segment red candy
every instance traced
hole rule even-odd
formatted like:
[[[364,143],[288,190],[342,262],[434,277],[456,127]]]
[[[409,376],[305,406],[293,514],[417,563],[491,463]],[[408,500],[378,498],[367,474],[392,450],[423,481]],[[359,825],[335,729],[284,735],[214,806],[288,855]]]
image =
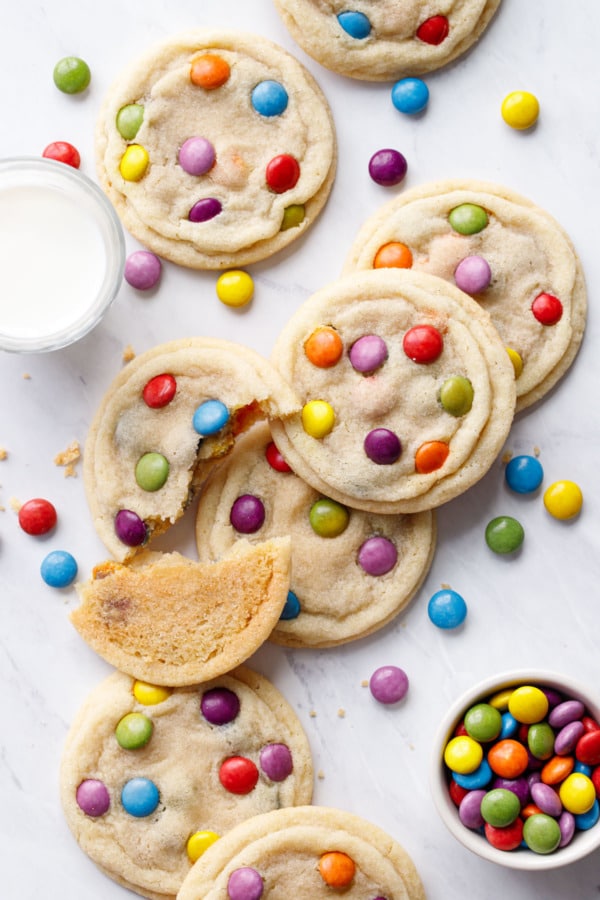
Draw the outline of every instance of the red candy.
[[[300,176],[300,167],[298,162],[293,156],[286,154],[282,154],[273,158],[268,164],[266,170],[266,180],[268,187],[276,193],[283,193],[293,188],[296,184]]]
[[[148,381],[143,390],[143,398],[148,407],[156,409],[161,408],[169,404],[175,395],[177,386],[176,381],[173,375],[164,373],[156,376]]]
[[[578,761],[586,765],[592,766],[596,766],[600,764],[600,730],[595,730],[584,733],[575,746],[575,754]]]
[[[459,785],[451,778],[449,785],[449,793],[451,798],[453,802],[458,809],[462,800],[469,792],[469,790]]]
[[[70,143],[62,141],[56,141],[47,145],[42,154],[43,157],[67,164],[74,168],[78,169],[80,165],[80,155],[76,148]]]
[[[531,308],[534,316],[539,323],[546,326],[550,326],[556,324],[562,316],[563,308],[561,301],[553,295],[543,292],[538,295],[534,300]]]
[[[56,510],[52,503],[42,498],[34,498],[23,504],[19,510],[18,517],[20,527],[27,533],[31,535],[42,535],[47,533],[55,527],[57,520],[57,515]]]
[[[281,473],[293,471],[291,469],[276,446],[274,442],[270,442],[266,447],[265,454],[267,461],[272,468]]]
[[[405,333],[403,341],[403,350],[408,357],[415,362],[422,364],[430,363],[436,360],[442,352],[443,348],[443,339],[441,334],[435,327],[425,324],[415,326],[411,328]]]
[[[507,851],[513,850],[520,846],[522,840],[523,830],[523,823],[522,819],[518,817],[511,825],[503,827],[495,827],[486,822],[485,827],[485,834],[488,841],[491,845],[500,850]]]
[[[219,778],[221,783],[225,789],[234,794],[243,795],[250,793],[256,785],[258,780],[259,774],[257,767],[252,761],[243,757],[235,756],[227,759],[222,763],[219,773]]]
[[[432,45],[439,45],[445,40],[449,33],[449,22],[445,15],[437,15],[431,17],[423,22],[418,28],[416,34],[417,38],[426,43]]]

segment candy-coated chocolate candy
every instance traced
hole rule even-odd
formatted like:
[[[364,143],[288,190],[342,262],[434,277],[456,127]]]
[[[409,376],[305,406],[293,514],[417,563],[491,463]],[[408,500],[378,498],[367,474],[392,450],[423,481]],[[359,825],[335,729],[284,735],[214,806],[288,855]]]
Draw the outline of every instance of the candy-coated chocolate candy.
[[[56,550],[48,553],[41,563],[40,572],[42,578],[46,584],[52,587],[61,588],[68,586],[73,582],[77,574],[78,568],[76,560],[68,551]]]
[[[67,164],[74,168],[79,169],[81,160],[80,154],[76,147],[70,143],[65,141],[55,141],[47,145],[42,152],[43,157]]]
[[[524,685],[515,689],[512,693],[509,699],[508,706],[510,712],[520,723],[531,724],[542,721],[548,713],[549,703],[545,694],[539,687],[532,685]]]
[[[568,480],[563,480],[552,483],[546,490],[543,499],[544,505],[547,511],[555,518],[562,520],[566,520],[571,519],[578,515],[581,510],[583,502],[583,496],[581,490],[577,484]]]
[[[437,470],[443,466],[449,454],[449,447],[447,443],[443,441],[428,441],[421,445],[415,452],[415,470],[423,475]]]
[[[483,756],[483,751],[481,745],[467,735],[463,735],[452,738],[447,744],[444,751],[444,760],[446,764],[451,771],[460,775],[469,774],[476,770],[482,762]]]
[[[59,60],[55,65],[53,71],[53,78],[55,86],[63,93],[74,94],[84,91],[89,85],[91,78],[91,72],[87,63],[82,59],[76,56],[68,56]]]
[[[574,751],[578,741],[584,733],[585,730],[582,721],[574,721],[566,725],[560,730],[556,736],[554,746],[554,750],[557,755],[564,755],[572,753]]]
[[[502,726],[500,734],[500,738],[506,738],[514,736],[518,730],[519,724],[515,718],[508,712],[504,712],[502,715]]]
[[[79,784],[76,793],[76,801],[82,812],[91,817],[99,817],[105,814],[110,807],[110,796],[105,784],[101,781],[96,779],[86,779]]]
[[[529,758],[526,748],[519,741],[509,738],[497,742],[489,749],[487,757],[490,766],[494,773],[502,777],[511,779],[516,778],[523,774],[527,769]]]
[[[221,274],[218,278],[216,284],[216,291],[218,299],[227,306],[238,308],[247,305],[252,298],[254,291],[254,283],[252,278],[247,272],[240,270],[231,270]]]
[[[209,221],[219,215],[222,210],[222,203],[218,198],[206,197],[196,202],[191,208],[188,215],[190,221],[196,223],[201,223]]]
[[[459,785],[469,790],[474,790],[486,787],[492,781],[493,773],[485,757],[473,773],[465,774],[454,772],[453,777]]]
[[[185,172],[191,175],[200,176],[209,172],[214,165],[216,157],[215,149],[212,143],[205,138],[200,136],[192,136],[184,141],[179,150],[178,157],[178,162]]]
[[[168,460],[161,454],[157,452],[150,452],[143,455],[138,462],[135,469],[135,478],[138,485],[144,490],[150,492],[156,491],[163,487],[168,478],[170,468]]]
[[[349,353],[349,357],[351,364],[356,371],[363,373],[372,373],[382,365],[386,360],[388,356],[388,352],[386,343],[380,336],[373,334],[366,334],[361,337],[352,344]]]
[[[463,597],[455,591],[448,589],[443,589],[434,593],[431,597],[428,603],[428,615],[433,624],[440,628],[447,629],[452,629],[461,625],[465,620],[467,613],[467,606]]]
[[[334,366],[341,359],[343,352],[343,343],[339,334],[332,326],[321,326],[314,330],[304,344],[304,349],[307,359],[314,365],[321,368],[328,368]]]
[[[369,681],[369,688],[374,699],[383,704],[391,704],[396,703],[403,699],[408,691],[409,683],[408,677],[404,670],[399,667],[391,665],[387,665],[378,668],[373,673]]]
[[[413,256],[409,247],[402,243],[393,241],[382,245],[377,251],[373,260],[373,268],[411,268],[413,263]]]
[[[36,536],[46,534],[52,530],[55,526],[57,521],[57,514],[56,509],[51,502],[42,498],[32,498],[21,506],[18,513],[18,521],[20,526],[27,534]]]
[[[240,708],[240,703],[239,699],[235,693],[229,689],[225,688],[212,688],[203,693],[200,706],[203,717],[211,724],[220,726],[232,722],[238,715]]]
[[[371,178],[378,184],[385,186],[393,186],[400,183],[405,177],[407,170],[407,162],[404,156],[398,151],[392,148],[385,148],[379,150],[373,154],[369,161],[368,167]]]
[[[276,782],[280,782],[285,780],[291,773],[293,769],[293,764],[291,752],[285,744],[279,743],[271,743],[264,746],[261,750],[259,756],[260,767],[270,780]]]
[[[564,780],[559,787],[559,797],[565,809],[575,815],[579,815],[588,812],[592,807],[596,799],[594,784],[585,774],[572,772]]]
[[[251,103],[256,112],[265,117],[271,117],[281,115],[287,107],[289,99],[287,91],[281,83],[273,80],[264,80],[256,85],[251,93]]]
[[[265,451],[265,456],[270,466],[276,471],[283,473],[287,473],[292,471],[290,466],[289,466],[273,441],[272,441],[267,444]]]
[[[305,404],[302,410],[302,424],[305,432],[312,437],[320,439],[330,433],[334,426],[335,422],[335,414],[333,409],[327,401],[319,400],[312,400]]]
[[[515,821],[519,814],[521,806],[519,799],[512,791],[500,788],[496,788],[486,792],[481,802],[481,814],[485,821],[495,827],[505,827]]]
[[[530,791],[532,800],[539,808],[543,812],[556,818],[562,813],[562,803],[556,790],[551,786],[540,781],[532,785]]]
[[[473,830],[481,828],[484,824],[484,819],[481,813],[481,803],[486,794],[485,790],[480,789],[469,791],[462,800],[459,807],[459,817],[463,825]]]
[[[555,734],[548,722],[539,722],[531,725],[527,728],[527,734],[526,739],[529,750],[537,759],[544,760],[548,759],[554,754]]]
[[[248,493],[237,498],[233,504],[230,513],[230,522],[234,529],[240,533],[245,534],[252,534],[258,531],[264,523],[265,517],[265,507],[261,500],[255,496]]]
[[[559,846],[561,838],[561,832],[557,820],[550,815],[540,813],[527,818],[523,827],[523,838],[530,850],[540,854],[546,854],[551,853]]]
[[[563,312],[563,306],[560,300],[553,295],[543,292],[538,295],[534,300],[531,307],[533,315],[540,324],[547,326],[551,326],[557,323],[561,319]]]
[[[490,284],[492,276],[491,270],[488,262],[482,257],[477,255],[473,255],[465,258],[459,263],[454,272],[454,277],[457,287],[466,293],[471,295],[479,293],[485,290]]]
[[[574,765],[574,758],[571,756],[553,756],[543,767],[540,774],[543,782],[551,785],[560,783],[573,771]]]
[[[596,731],[600,730],[600,725],[593,719],[590,716],[584,715],[581,720],[584,725],[585,731]]]
[[[310,524],[314,532],[321,537],[330,538],[337,537],[345,531],[348,525],[350,518],[350,513],[348,508],[339,503],[328,498],[321,498],[313,503],[309,512],[309,518]]]
[[[282,611],[280,615],[281,620],[286,621],[296,619],[300,613],[301,609],[300,602],[296,594],[292,591],[288,591],[285,603]]]
[[[175,377],[167,372],[153,377],[147,382],[143,389],[142,396],[144,401],[148,407],[155,409],[161,408],[169,404],[175,395],[177,387],[177,383]]]
[[[148,290],[156,286],[161,277],[162,267],[161,260],[152,252],[145,250],[139,250],[131,253],[126,259],[124,271],[124,277],[128,284],[139,290]]]
[[[227,884],[227,895],[230,900],[260,900],[263,894],[263,880],[258,871],[251,867],[245,866],[234,870],[230,875]]]
[[[523,361],[521,356],[517,351],[510,347],[506,347],[506,351],[513,366],[515,378],[519,378],[522,373],[523,369]]]
[[[212,844],[216,842],[220,836],[215,832],[208,830],[204,830],[193,833],[188,839],[186,845],[186,850],[191,863],[196,862]]]
[[[465,376],[454,375],[445,380],[440,389],[439,396],[439,400],[444,410],[455,417],[459,417],[464,415],[471,410],[474,397],[474,392],[472,384]]]
[[[554,728],[561,728],[569,723],[577,720],[581,720],[584,715],[585,707],[581,701],[574,699],[563,701],[554,707],[550,712],[548,718],[549,724]]]
[[[213,90],[218,88],[227,82],[230,76],[230,66],[224,58],[216,54],[210,53],[203,53],[193,59],[190,68],[190,79],[193,84],[206,90]]]
[[[149,706],[158,704],[163,702],[169,698],[172,692],[170,688],[159,686],[136,680],[134,683],[132,690],[135,698],[140,704]]]
[[[209,436],[215,434],[223,428],[229,420],[229,412],[226,406],[220,401],[216,399],[210,399],[202,403],[196,410],[193,417],[193,426],[195,431],[202,436]]]
[[[575,825],[575,818],[572,813],[565,811],[558,817],[558,822],[561,834],[561,839],[558,847],[563,847],[568,845],[572,839],[576,830]]]
[[[392,541],[382,536],[372,536],[364,541],[359,549],[357,558],[359,566],[369,575],[376,576],[381,576],[386,574],[392,570],[396,565],[398,558],[398,553],[396,548]]]
[[[493,780],[492,788],[500,788],[512,791],[518,798],[522,808],[526,805],[530,797],[530,786],[525,776],[512,779],[497,777]]]
[[[521,845],[523,833],[523,821],[519,816],[514,822],[507,826],[502,828],[495,827],[487,822],[484,827],[484,833],[489,843],[497,849],[504,851],[510,851],[515,849]]]
[[[338,22],[343,30],[351,37],[358,40],[366,39],[371,31],[371,24],[369,19],[364,13],[357,11],[344,11],[337,15]]]
[[[462,800],[468,793],[468,789],[464,788],[457,783],[452,777],[449,783],[449,793],[452,800],[455,806],[459,807]]]
[[[152,720],[142,713],[136,712],[132,712],[127,714],[119,720],[115,730],[115,736],[118,743],[123,749],[134,750],[144,747],[150,741],[153,731],[153,725]]]
[[[449,22],[446,16],[442,15],[434,15],[420,24],[416,32],[416,37],[425,43],[436,46],[442,43],[447,37],[449,33]]]
[[[126,812],[137,818],[142,818],[152,814],[157,807],[160,799],[158,788],[152,780],[142,777],[136,777],[126,782],[121,791],[121,803]]]
[[[256,786],[259,776],[258,767],[249,759],[238,756],[233,756],[225,760],[222,764],[219,771],[219,779],[223,787],[231,793],[242,795],[250,793]]]
[[[485,539],[488,546],[492,551],[498,554],[507,554],[512,553],[520,548],[524,540],[525,533],[523,527],[515,518],[508,516],[498,516],[491,520],[486,527],[485,532]]]
[[[578,739],[575,750],[576,758],[583,763],[592,766],[596,766],[600,764],[600,730],[593,730],[585,733]]]
[[[305,216],[305,206],[301,204],[292,204],[284,209],[280,230],[284,231],[294,227],[298,227],[304,220]]]
[[[429,90],[425,82],[418,78],[414,77],[406,77],[396,82],[393,86],[391,92],[391,97],[394,107],[404,114],[411,115],[421,112],[425,109],[429,101]]]
[[[344,888],[351,884],[355,874],[356,868],[354,861],[346,854],[340,851],[330,851],[321,856],[318,866],[319,872],[324,882],[329,886],[335,888]]]
[[[146,526],[143,520],[132,510],[122,509],[117,512],[114,521],[115,532],[120,541],[128,546],[133,547],[140,546],[146,540],[147,532]]]
[[[508,710],[508,702],[514,689],[512,688],[506,688],[495,693],[488,701],[493,707],[498,709],[502,712]]]
[[[275,193],[280,194],[292,189],[298,181],[300,176],[300,166],[297,160],[289,154],[280,154],[270,160],[266,168],[265,176],[268,187]]]
[[[512,458],[507,464],[505,470],[505,479],[509,488],[517,493],[522,494],[532,493],[541,485],[543,478],[543,469],[541,464],[537,458],[529,455],[520,455]]]
[[[585,813],[578,814],[574,815],[576,830],[588,830],[598,823],[600,816],[600,804],[596,798],[591,808]]]
[[[529,817],[533,815],[540,814],[542,811],[536,804],[532,803],[527,803],[521,810],[521,818],[524,820]]]
[[[502,724],[502,718],[500,712],[489,704],[484,702],[481,702],[469,708],[465,714],[464,719],[465,728],[468,734],[476,740],[483,742],[487,742],[495,739],[499,735]]]
[[[392,465],[398,460],[402,452],[402,447],[399,437],[392,431],[385,428],[377,428],[370,431],[366,436],[364,440],[364,449],[368,458],[378,465]]]
[[[127,147],[121,159],[119,166],[120,173],[124,180],[129,181],[136,182],[141,180],[145,174],[149,164],[149,155],[146,149],[140,144],[130,144]]]
[[[441,334],[438,329],[431,325],[425,324],[413,326],[405,334],[403,340],[403,350],[408,357],[415,362],[421,364],[426,364],[434,362],[441,354],[443,350],[443,339]]]
[[[501,106],[501,114],[504,121],[511,127],[517,130],[524,130],[529,128],[534,125],[538,118],[540,109],[537,97],[530,92],[518,90],[509,93],[503,100]]]
[[[130,141],[135,138],[142,124],[144,116],[144,107],[140,104],[134,103],[123,106],[118,112],[116,118],[116,126],[118,131],[125,140]]]
[[[488,223],[488,216],[486,211],[481,207],[477,205],[469,203],[464,203],[454,208],[449,214],[448,219],[450,226],[457,232],[464,235],[470,235],[478,233],[484,229]]]
[[[591,766],[587,765],[576,760],[573,769],[574,772],[581,772],[591,778],[592,776],[593,770]]]

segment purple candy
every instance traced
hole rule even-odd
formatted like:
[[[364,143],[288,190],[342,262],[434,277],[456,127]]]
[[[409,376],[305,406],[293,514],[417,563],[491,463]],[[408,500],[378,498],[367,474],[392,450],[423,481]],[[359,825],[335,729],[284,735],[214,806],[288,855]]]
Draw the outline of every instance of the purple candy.
[[[364,442],[364,449],[367,456],[375,463],[379,465],[390,465],[396,462],[400,456],[402,451],[401,442],[395,433],[385,428],[375,428],[366,435]]]
[[[213,166],[215,162],[215,151],[213,145],[206,139],[202,137],[191,137],[184,142],[179,151],[178,158],[179,163],[184,170],[189,174],[199,176],[207,173]]]
[[[207,721],[214,725],[223,725],[228,723],[235,719],[239,712],[240,706],[240,702],[236,694],[232,691],[226,688],[213,688],[204,692],[201,701],[201,710],[202,714]]]
[[[80,783],[76,792],[76,801],[81,810],[87,815],[91,817],[99,817],[105,814],[108,810],[110,806],[110,798],[109,793],[105,785],[102,781],[94,779],[87,779]]]
[[[529,799],[530,789],[527,779],[523,777],[514,779],[507,779],[499,777],[494,780],[492,786],[494,789],[499,788],[512,791],[518,797],[522,807],[526,805]]]
[[[409,683],[407,675],[401,668],[390,665],[378,667],[372,675],[369,682],[369,688],[374,699],[383,704],[392,704],[402,700],[408,691]]]
[[[259,873],[254,869],[250,867],[242,867],[233,871],[229,877],[227,887],[227,893],[229,900],[259,900],[263,893],[263,880]]]
[[[464,292],[470,294],[475,294],[484,290],[489,286],[491,279],[491,270],[486,260],[480,256],[475,255],[464,258],[455,269],[454,276],[456,285]]]
[[[372,156],[369,162],[369,173],[372,179],[377,183],[384,186],[392,186],[401,182],[405,177],[407,170],[407,162],[404,156],[398,150],[386,148],[378,151]]]
[[[190,210],[189,215],[189,220],[195,223],[199,223],[207,221],[217,216],[222,210],[222,204],[217,198],[205,198],[195,203]]]
[[[280,782],[286,779],[291,773],[293,769],[293,764],[291,752],[285,744],[277,743],[266,744],[260,752],[259,759],[261,768],[268,778],[275,782]]]
[[[125,264],[124,273],[125,280],[133,287],[139,290],[148,290],[155,286],[160,279],[162,268],[162,264],[159,258],[154,254],[149,251],[140,250],[134,252],[128,256]]]
[[[585,708],[583,702],[576,700],[569,700],[563,702],[556,706],[552,710],[548,718],[548,723],[554,728],[561,728],[570,723],[582,718],[585,713]]]
[[[573,837],[576,829],[576,824],[574,815],[567,811],[565,811],[558,817],[558,822],[561,834],[561,839],[559,843],[559,847],[564,847],[569,844]]]
[[[545,813],[556,818],[562,813],[563,809],[561,801],[556,791],[550,786],[541,781],[531,786],[531,793],[532,801]]]
[[[144,522],[134,511],[123,509],[116,514],[114,522],[115,532],[120,541],[128,546],[134,547],[142,544],[146,538],[146,527]]]
[[[387,358],[388,353],[386,344],[384,340],[378,336],[373,334],[369,334],[363,336],[354,342],[349,352],[350,361],[354,369],[362,373],[370,373],[376,370]]]
[[[547,699],[549,704],[549,708],[552,709],[562,702],[563,698],[561,694],[557,691],[551,688],[545,687],[541,687],[542,691],[545,695]]]
[[[533,785],[541,781],[541,775],[539,771],[536,771],[531,773],[527,776],[527,780],[530,791]]]
[[[393,569],[397,562],[398,555],[395,545],[388,539],[380,536],[376,536],[367,539],[360,547],[358,553],[358,562],[361,567],[367,574],[375,576],[380,576],[385,574]]]
[[[234,529],[243,534],[249,534],[254,533],[262,527],[265,519],[265,509],[261,500],[253,495],[247,494],[239,496],[232,506],[230,514],[230,521]]]
[[[467,827],[471,829],[477,829],[484,825],[484,820],[481,814],[481,803],[486,794],[486,790],[481,789],[470,791],[465,795],[460,803],[458,812],[461,822]]]
[[[581,721],[572,721],[563,727],[558,733],[555,738],[554,747],[554,753],[561,756],[570,754],[575,748],[577,742],[585,731],[585,727]]]

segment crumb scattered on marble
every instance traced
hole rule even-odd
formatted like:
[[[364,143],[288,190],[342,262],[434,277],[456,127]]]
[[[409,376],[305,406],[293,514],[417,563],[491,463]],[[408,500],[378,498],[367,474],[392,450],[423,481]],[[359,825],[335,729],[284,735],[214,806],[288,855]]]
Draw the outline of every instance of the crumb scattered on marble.
[[[10,497],[9,504],[11,508],[14,512],[18,513],[23,503],[16,498],[14,497]]]
[[[124,349],[122,355],[122,359],[124,363],[129,362],[134,359],[136,355],[134,350],[131,344],[128,344]]]
[[[1,447],[0,448],[0,460],[6,460],[8,456],[8,452],[5,448]]]
[[[533,450],[534,454],[535,457],[538,458],[540,456],[541,452],[540,448],[538,446],[534,446]]]
[[[361,686],[364,687],[368,687],[369,685],[369,680],[367,679],[363,679],[361,682]]]
[[[338,717],[343,718],[345,717],[346,713],[345,709],[341,708],[339,708],[337,712]]]
[[[30,380],[32,376],[31,375],[30,373],[26,372],[24,372],[22,377],[26,380]]]
[[[502,456],[501,460],[503,464],[507,464],[512,458],[512,451],[505,451]]]
[[[309,713],[309,715],[312,719],[313,718],[317,716],[317,714],[315,710],[311,710]]]
[[[325,774],[323,770],[321,769],[317,772],[317,776],[319,780],[323,780],[325,778]]]
[[[448,583],[441,583],[440,587],[444,590],[450,590],[451,588],[450,584]]]
[[[75,466],[81,457],[80,445],[78,441],[74,440],[65,450],[57,454],[54,458],[54,462],[57,466],[61,466],[65,467],[64,477],[77,477]]]

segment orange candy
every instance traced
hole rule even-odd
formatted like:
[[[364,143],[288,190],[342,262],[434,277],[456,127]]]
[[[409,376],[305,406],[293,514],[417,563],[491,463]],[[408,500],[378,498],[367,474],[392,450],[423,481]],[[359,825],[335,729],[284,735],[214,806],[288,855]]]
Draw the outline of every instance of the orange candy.
[[[330,886],[336,888],[340,888],[348,886],[353,880],[355,873],[355,864],[351,858],[345,853],[338,851],[331,851],[322,855],[319,862],[319,872],[325,883]]]
[[[529,803],[524,806],[521,810],[520,814],[523,819],[529,818],[533,815],[536,815],[542,813],[542,809],[533,803]]]
[[[540,773],[542,782],[546,784],[552,785],[560,783],[573,771],[574,765],[574,758],[571,756],[554,756],[545,764]]]
[[[195,58],[191,64],[190,75],[190,79],[193,84],[208,90],[215,89],[222,86],[230,77],[230,67],[226,60],[216,54],[206,53]]]
[[[528,754],[526,749],[520,742],[510,739],[504,739],[492,746],[489,750],[487,760],[493,772],[500,777],[510,779],[515,778],[522,774],[527,768],[528,764]]]
[[[399,242],[390,242],[381,246],[374,257],[373,264],[373,269],[389,267],[400,268],[412,268],[413,258],[411,250],[404,244]]]
[[[423,444],[418,448],[415,454],[415,468],[418,473],[425,474],[432,472],[442,467],[449,454],[449,446],[445,442],[439,441],[431,441]]]
[[[329,326],[324,326],[316,329],[307,340],[304,345],[305,354],[311,363],[317,367],[326,368],[334,366],[342,356],[343,350],[343,343],[337,331],[333,328]]]

